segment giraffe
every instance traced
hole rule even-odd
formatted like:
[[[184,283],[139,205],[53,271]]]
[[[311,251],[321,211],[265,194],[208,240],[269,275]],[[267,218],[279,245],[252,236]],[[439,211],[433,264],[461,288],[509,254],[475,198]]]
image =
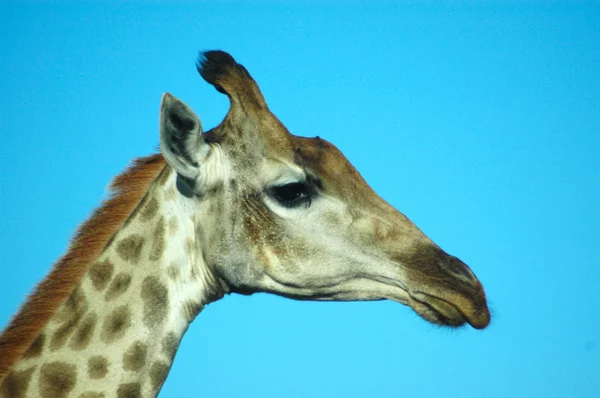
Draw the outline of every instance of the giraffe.
[[[167,92],[161,99],[159,124],[161,153],[140,159],[111,183],[112,194],[80,228],[68,249],[0,336],[0,397],[156,397],[166,379],[181,340],[189,325],[206,305],[232,293],[267,292],[299,300],[391,300],[407,305],[431,323],[456,327],[467,323],[480,330],[491,321],[483,286],[465,263],[443,251],[407,218],[377,195],[335,146],[319,137],[307,138],[292,135],[267,106],[259,88],[246,69],[223,51],[202,52],[196,67],[202,78],[228,97],[231,105],[222,123],[205,133],[198,117],[187,105]]]

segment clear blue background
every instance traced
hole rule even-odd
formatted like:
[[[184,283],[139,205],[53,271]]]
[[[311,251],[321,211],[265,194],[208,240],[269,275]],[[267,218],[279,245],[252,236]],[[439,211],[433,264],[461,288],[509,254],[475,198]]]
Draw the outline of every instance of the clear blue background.
[[[250,297],[231,296],[210,306],[199,316],[184,339],[162,396],[263,397],[600,397],[600,7],[598,3],[414,3],[235,3],[77,4],[54,5],[43,3],[2,4],[0,19],[0,325],[5,325],[28,293],[63,252],[72,233],[104,196],[108,182],[134,158],[154,152],[158,139],[158,108],[161,94],[167,90],[193,106],[207,129],[221,121],[228,107],[227,99],[198,77],[194,65],[198,49],[225,49],[251,71],[272,109],[295,135],[321,136],[337,144],[379,194],[407,215],[444,249],[467,262],[484,283],[496,317],[486,331],[438,329],[421,320],[409,308],[390,302],[354,303],[306,303],[260,294]]]

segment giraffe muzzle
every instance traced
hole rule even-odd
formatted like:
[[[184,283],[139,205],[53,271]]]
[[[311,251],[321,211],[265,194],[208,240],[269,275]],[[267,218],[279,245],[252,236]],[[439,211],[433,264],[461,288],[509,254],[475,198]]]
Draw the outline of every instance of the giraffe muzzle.
[[[467,323],[477,329],[483,329],[489,325],[491,317],[487,304],[486,296],[482,284],[466,264],[456,257],[449,255],[438,247],[434,245],[420,245],[408,256],[399,258],[408,272],[408,305],[414,309],[420,316],[432,323],[449,326],[461,326]]]
[[[467,323],[476,329],[483,329],[489,325],[491,318],[489,310],[485,302],[474,303],[467,299],[461,296],[444,298],[421,292],[414,292],[410,294],[409,305],[422,317],[428,321],[433,323],[447,326],[458,327]]]

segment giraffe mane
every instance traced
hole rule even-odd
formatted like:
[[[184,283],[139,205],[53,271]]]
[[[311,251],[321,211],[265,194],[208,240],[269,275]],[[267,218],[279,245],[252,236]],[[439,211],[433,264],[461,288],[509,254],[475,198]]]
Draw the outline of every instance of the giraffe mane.
[[[136,159],[132,165],[114,179],[110,186],[110,195],[79,228],[72,239],[68,250],[58,261],[50,272],[38,285],[27,301],[13,318],[0,336],[0,385],[13,364],[31,345],[39,333],[81,280],[89,268],[90,264],[98,257],[112,238],[141,202],[151,185],[165,168],[166,162],[161,154],[155,154],[150,156]]]

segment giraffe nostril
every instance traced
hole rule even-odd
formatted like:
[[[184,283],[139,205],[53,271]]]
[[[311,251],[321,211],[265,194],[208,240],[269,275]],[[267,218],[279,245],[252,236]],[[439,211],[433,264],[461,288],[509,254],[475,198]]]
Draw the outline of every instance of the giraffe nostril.
[[[477,282],[477,278],[474,274],[466,264],[456,257],[452,256],[448,256],[448,258],[446,262],[447,266],[447,270],[459,276],[461,276],[472,282]]]

